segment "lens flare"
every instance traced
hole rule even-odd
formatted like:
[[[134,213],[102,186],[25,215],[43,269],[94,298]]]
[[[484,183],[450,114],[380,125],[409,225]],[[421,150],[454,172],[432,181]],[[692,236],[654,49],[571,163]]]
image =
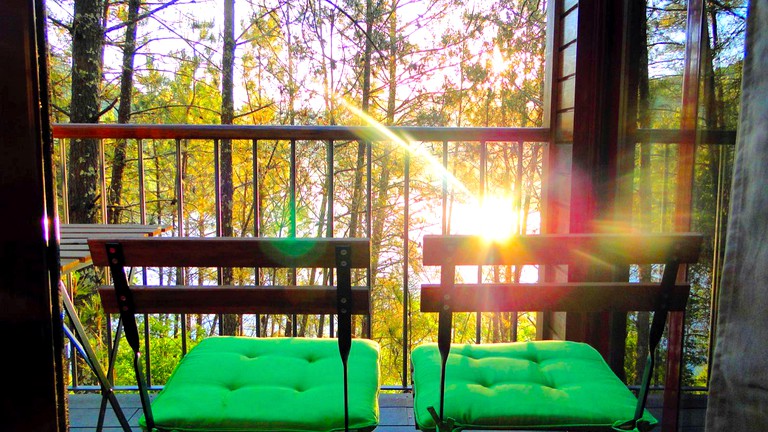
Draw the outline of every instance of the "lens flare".
[[[468,196],[473,196],[465,185],[446,169],[437,158],[427,151],[408,142],[396,134],[386,126],[380,123],[364,112],[345,100],[344,98],[339,98],[341,104],[353,114],[358,117],[384,135],[392,141],[415,157],[427,162],[430,168],[441,177],[447,180],[449,186],[452,186]]]

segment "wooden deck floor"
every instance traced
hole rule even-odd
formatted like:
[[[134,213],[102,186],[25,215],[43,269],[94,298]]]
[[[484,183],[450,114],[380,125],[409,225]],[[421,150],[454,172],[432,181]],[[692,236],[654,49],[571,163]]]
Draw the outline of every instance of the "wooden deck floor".
[[[413,416],[413,400],[410,394],[382,394],[380,396],[380,425],[375,431],[388,432],[403,432],[415,430]],[[98,416],[101,399],[100,394],[91,393],[87,394],[69,394],[70,432],[76,432],[94,431],[98,421]],[[141,416],[141,404],[137,394],[119,394],[118,399],[130,424],[134,427],[134,431],[140,431],[138,420]],[[104,432],[117,432],[122,430],[112,410],[108,407],[105,418]]]
[[[380,398],[380,425],[375,431],[382,432],[403,432],[415,430],[412,410],[413,400],[411,394],[401,394],[381,393]],[[75,394],[69,395],[70,418],[70,431],[75,432],[94,431],[97,425],[101,395],[92,393],[90,394]],[[682,409],[679,432],[704,432],[704,419],[706,407],[706,396],[684,394],[682,402]],[[137,394],[119,394],[118,398],[127,418],[136,431],[140,430],[137,425],[138,420],[141,415],[141,405]],[[107,408],[104,432],[117,432],[121,430],[113,412]],[[660,419],[660,398],[652,394],[649,398],[649,409],[656,417]]]

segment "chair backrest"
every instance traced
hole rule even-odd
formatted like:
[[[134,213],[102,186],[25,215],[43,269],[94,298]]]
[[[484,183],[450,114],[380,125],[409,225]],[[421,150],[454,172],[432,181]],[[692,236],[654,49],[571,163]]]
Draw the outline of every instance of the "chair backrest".
[[[338,248],[344,248],[350,268],[367,268],[369,264],[369,239],[315,238],[311,239],[261,238],[159,238],[92,239],[88,241],[94,265],[115,266],[110,260],[108,245],[119,245],[122,255],[120,266],[139,267],[323,268],[336,268]],[[131,286],[134,313],[279,313],[320,314],[337,312],[337,293],[333,286],[184,286]],[[352,287],[351,314],[367,314],[369,310],[368,291],[366,287]],[[113,287],[100,287],[99,291],[105,311],[109,313],[120,312]]]
[[[667,310],[684,310],[688,295],[689,285],[673,283],[665,288],[659,283],[599,282],[588,282],[589,274],[610,274],[630,264],[668,264],[667,272],[677,274],[677,265],[697,262],[703,236],[693,233],[673,234],[587,234],[515,236],[504,240],[489,240],[479,236],[424,236],[424,266],[441,266],[441,284],[422,284],[421,297],[421,310],[425,312],[437,312],[449,309],[454,312],[487,311],[619,311],[656,310],[663,304]],[[577,282],[563,283],[507,283],[465,284],[455,282],[455,267],[464,265],[572,265],[587,270],[584,277]]]

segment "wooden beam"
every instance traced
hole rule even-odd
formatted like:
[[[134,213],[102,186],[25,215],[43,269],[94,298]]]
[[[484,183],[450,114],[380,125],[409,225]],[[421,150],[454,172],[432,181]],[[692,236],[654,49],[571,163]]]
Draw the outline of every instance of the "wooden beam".
[[[92,239],[88,240],[94,264],[107,267],[106,244],[112,242],[119,242],[123,248],[126,266],[171,267],[220,267],[331,268],[336,267],[335,247],[339,245],[351,245],[351,268],[368,268],[370,259],[369,241],[365,239],[350,239],[304,238],[297,239],[281,238],[202,238],[158,237],[156,238]]]
[[[220,313],[243,314],[269,313],[280,314],[337,314],[337,305],[336,288],[331,286],[132,286],[130,290],[137,313],[178,313],[209,314]],[[368,287],[352,287],[352,314],[369,314]],[[119,313],[114,287],[102,286],[98,290],[102,300],[102,305],[106,313]]]
[[[442,308],[445,296],[449,294],[452,312],[466,312],[483,311],[487,312],[530,311],[598,312],[611,311],[652,311],[658,308],[662,298],[662,289],[659,284],[647,283],[572,283],[568,284],[548,283],[526,284],[461,284],[450,287],[427,284],[421,286],[421,312],[439,312]],[[689,285],[676,285],[666,301],[671,310],[685,310],[689,289]]]
[[[608,270],[613,266],[619,265],[664,263],[673,256],[683,263],[697,262],[703,237],[696,233],[684,233],[664,234],[652,233],[650,234],[551,234],[520,236],[515,236],[502,240],[490,240],[480,236],[444,236],[430,235],[424,237],[424,265],[526,265],[587,264],[604,267]]]
[[[693,180],[695,160],[697,122],[698,118],[699,92],[701,79],[702,39],[706,19],[704,11],[705,5],[704,0],[690,0],[688,4],[687,16],[686,51],[682,91],[683,95],[681,120],[682,140],[679,145],[678,156],[674,226],[676,231],[690,230],[692,220],[693,194]],[[685,318],[684,312],[670,313],[668,325],[668,336],[669,334],[664,395],[664,405],[662,415],[662,430],[667,431],[677,431],[679,426],[680,392],[682,377],[684,326]],[[686,276],[686,267],[682,266],[677,280],[684,280]]]
[[[551,133],[549,143],[544,149],[542,162],[544,173],[542,181],[542,234],[569,233],[570,187],[573,129],[573,110],[574,100],[566,100],[559,95],[559,81],[567,78],[574,79],[577,45],[574,39],[565,40],[565,29],[572,20],[571,16],[578,17],[578,6],[575,1],[568,4],[561,0],[550,2],[547,13],[547,51],[549,55],[546,62],[547,72],[545,99],[545,107],[550,107],[545,113],[545,125],[549,125]],[[542,312],[537,314],[536,338],[541,340],[546,339],[565,339],[565,313]],[[540,268],[540,279],[549,282],[564,282],[567,275],[558,271],[553,265]],[[567,17],[562,15],[567,12]]]

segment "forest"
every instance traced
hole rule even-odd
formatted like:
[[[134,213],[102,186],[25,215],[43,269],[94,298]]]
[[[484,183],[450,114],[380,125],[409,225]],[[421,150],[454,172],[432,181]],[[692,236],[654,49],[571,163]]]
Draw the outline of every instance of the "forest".
[[[168,0],[155,3],[139,0],[48,0],[47,8],[54,123],[280,126],[489,127],[546,128],[547,0],[307,0]],[[359,283],[371,285],[372,315],[355,321],[356,335],[374,338],[382,346],[382,378],[385,385],[407,385],[407,348],[436,338],[436,317],[418,312],[418,286],[435,278],[434,271],[420,267],[420,240],[424,234],[482,232],[482,228],[509,233],[540,233],[545,142],[512,137],[506,141],[402,140],[395,137],[381,140],[261,140],[63,139],[57,140],[59,204],[65,223],[152,223],[171,227],[170,235],[223,236],[371,237],[372,243],[371,271],[355,275]],[[712,294],[717,287],[726,217],[733,146],[699,145],[696,152],[694,228],[713,238],[691,276],[693,290],[686,324],[684,385],[701,389],[707,382]],[[683,61],[685,48],[686,2],[679,0],[647,0],[641,38],[647,41],[638,67],[638,129],[674,129],[680,126]],[[151,384],[162,385],[184,351],[206,336],[221,334],[272,336],[328,336],[333,330],[332,316],[275,316],[156,315],[142,319],[151,337]],[[707,0],[700,129],[734,130],[737,125],[746,2]],[[643,142],[636,145],[632,225],[647,232],[671,230],[674,209],[676,145]],[[162,284],[183,280],[188,284],[274,284],[294,277],[304,283],[332,283],[327,272],[293,274],[243,269],[218,275],[216,269],[135,269],[132,278]],[[536,313],[466,315],[455,320],[457,340],[509,341],[535,338]],[[105,361],[117,317],[105,317],[94,289],[105,277],[98,269],[86,269],[68,277],[78,311]],[[628,383],[638,382],[637,362],[650,323],[647,312],[628,316],[626,372]],[[468,269],[460,275],[490,281],[536,278],[536,269]],[[115,373],[118,385],[133,385],[128,349],[122,343]],[[660,277],[658,268],[633,268],[635,280]],[[94,382],[87,374],[72,373],[72,386]],[[221,165],[221,186],[215,182],[214,165]],[[663,368],[657,368],[656,382],[663,382]],[[483,215],[506,216],[488,220]]]

